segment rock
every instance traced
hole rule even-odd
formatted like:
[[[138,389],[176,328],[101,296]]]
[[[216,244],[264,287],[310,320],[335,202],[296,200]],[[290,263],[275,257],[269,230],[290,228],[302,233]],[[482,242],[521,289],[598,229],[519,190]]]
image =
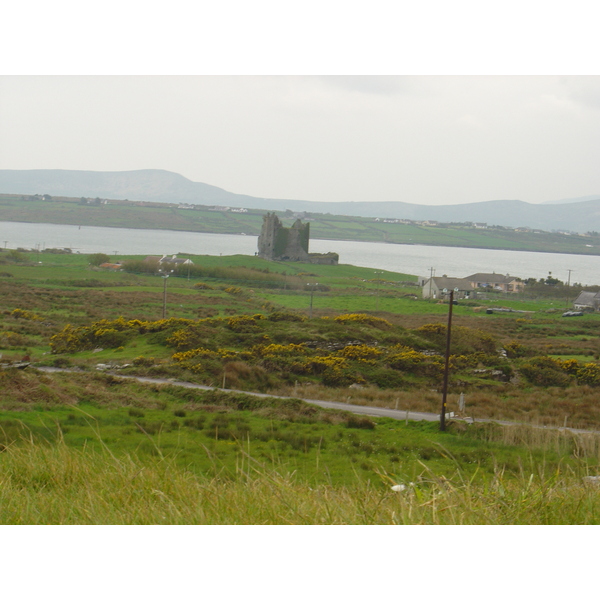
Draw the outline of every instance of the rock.
[[[583,481],[585,484],[597,487],[600,487],[600,476],[585,476],[584,478],[583,476]]]

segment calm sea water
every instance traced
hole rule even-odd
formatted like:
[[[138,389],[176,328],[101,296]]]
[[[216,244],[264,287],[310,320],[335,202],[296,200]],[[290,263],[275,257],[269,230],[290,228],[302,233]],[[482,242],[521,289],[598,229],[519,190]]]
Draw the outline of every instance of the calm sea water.
[[[565,282],[570,278],[571,285],[576,282],[586,285],[600,284],[600,256],[588,256],[564,254],[495,250],[324,240],[310,240],[310,252],[338,252],[341,263],[416,275],[427,276],[434,270],[434,274],[463,277],[479,272],[494,272],[525,278],[539,278],[551,275]],[[73,252],[88,253],[103,252],[110,255],[150,254],[155,255],[185,253],[211,255],[254,254],[257,250],[257,236],[211,234],[162,230],[149,230],[42,224],[0,222],[0,247],[33,249],[58,248],[71,248]]]

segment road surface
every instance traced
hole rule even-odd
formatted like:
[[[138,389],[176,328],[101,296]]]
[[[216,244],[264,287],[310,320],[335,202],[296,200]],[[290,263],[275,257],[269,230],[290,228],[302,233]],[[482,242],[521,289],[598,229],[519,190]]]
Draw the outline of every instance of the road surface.
[[[400,410],[353,404],[284,396],[209,386],[170,379],[152,378],[120,374],[108,370],[102,371],[113,376],[128,379],[132,379],[142,383],[174,385],[193,389],[210,390],[217,390],[228,393],[241,393],[253,396],[275,398],[283,400],[295,399],[324,408],[343,410],[357,414],[375,417],[386,417],[398,420],[425,421],[435,422],[440,420],[440,415],[436,413],[430,413]],[[509,421],[468,417],[464,418],[452,417],[452,420],[461,421],[468,423],[479,422],[491,422],[503,425],[528,425],[542,429],[551,429],[576,433],[600,433],[599,431],[564,427],[545,426]],[[71,369],[65,369],[50,367],[32,367],[47,373],[58,372],[81,372]]]

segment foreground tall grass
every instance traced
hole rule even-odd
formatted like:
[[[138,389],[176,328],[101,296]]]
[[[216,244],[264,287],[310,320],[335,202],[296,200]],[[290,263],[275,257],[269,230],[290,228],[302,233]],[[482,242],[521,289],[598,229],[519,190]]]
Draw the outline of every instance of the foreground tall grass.
[[[135,457],[117,458],[107,449],[103,452],[72,449],[60,443],[52,446],[30,444],[6,448],[0,455],[0,524],[437,524],[595,524],[600,522],[600,489],[585,483],[581,474],[569,467],[547,471],[540,464],[531,472],[524,469],[520,475],[507,477],[500,469],[488,483],[478,483],[462,476],[459,468],[453,478],[425,477],[399,493],[391,490],[392,483],[383,473],[381,485],[359,482],[351,486],[310,485],[295,480],[293,475],[282,475],[274,468],[260,464],[246,453],[240,462],[236,479],[193,475],[168,460],[141,460]]]

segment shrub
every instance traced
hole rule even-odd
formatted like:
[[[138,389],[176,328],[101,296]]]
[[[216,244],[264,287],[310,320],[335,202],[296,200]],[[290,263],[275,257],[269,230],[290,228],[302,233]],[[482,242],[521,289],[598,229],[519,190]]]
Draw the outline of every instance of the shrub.
[[[196,358],[218,358],[219,353],[205,348],[195,348],[195,349],[186,351],[173,354],[172,359],[177,362],[187,362],[192,360]]]
[[[28,339],[24,336],[11,331],[2,331],[0,334],[0,348],[15,347],[24,346],[28,345]]]
[[[496,340],[489,334],[483,331],[462,326],[455,326],[452,328],[451,343],[451,350],[453,354],[470,354],[476,352],[482,352],[488,354],[496,354]],[[440,352],[445,348],[447,336],[447,329],[446,325],[439,323],[434,323],[421,326],[415,330],[426,339],[434,343]]]
[[[253,348],[253,352],[264,357],[273,356],[303,356],[307,353],[307,349],[305,346],[291,343],[286,345],[278,344],[270,344],[266,346],[256,346]]]
[[[38,320],[42,320],[42,318],[31,311],[21,309],[17,308],[10,313],[13,318],[29,320],[33,321]]]
[[[3,252],[2,257],[2,262],[4,263],[8,262],[15,263],[25,263],[30,262],[30,258],[25,254],[23,249],[19,249],[15,250],[14,249],[7,252]]]
[[[344,324],[353,323],[375,326],[381,328],[391,328],[392,326],[390,322],[385,319],[361,313],[352,313],[350,314],[340,315],[334,318],[336,322]]]
[[[279,322],[283,321],[292,322],[303,322],[307,320],[306,316],[294,313],[286,312],[274,312],[268,315],[268,320],[274,322]]]
[[[402,371],[414,371],[416,367],[427,360],[427,356],[422,353],[406,347],[396,346],[394,350],[388,357],[386,361],[391,368]]]
[[[526,348],[518,342],[514,341],[510,341],[504,345],[504,349],[508,358],[517,358],[525,356],[526,352]]]
[[[67,368],[73,365],[70,359],[65,357],[57,357],[57,358],[53,360],[52,365],[56,368]]]
[[[375,428],[375,424],[372,420],[367,417],[363,417],[352,415],[347,418],[346,425],[348,428],[367,429],[371,430]]]
[[[245,333],[253,331],[257,328],[257,323],[255,317],[244,315],[229,318],[226,325],[233,331],[237,333]]]
[[[340,355],[351,360],[353,360],[372,363],[383,354],[383,351],[377,348],[363,344],[355,345],[348,346],[338,351]]]
[[[231,286],[224,289],[225,292],[232,295],[240,295],[244,292],[243,291],[240,287]]]
[[[132,365],[137,366],[148,367],[154,365],[155,361],[156,360],[152,357],[145,357],[140,355],[132,360]]]
[[[569,375],[563,370],[561,361],[550,357],[536,357],[522,364],[519,370],[522,375],[532,384],[542,387],[567,387],[571,381]]]
[[[578,369],[576,376],[579,383],[587,385],[594,387],[600,386],[600,366],[595,363],[587,363]]]
[[[95,254],[91,254],[89,257],[89,264],[93,266],[98,266],[104,263],[110,262],[110,258],[107,254],[103,253],[97,253]]]
[[[369,382],[376,385],[382,389],[398,389],[405,386],[405,382],[401,374],[389,368],[377,368],[365,374]]]
[[[128,332],[122,331],[118,331],[112,328],[108,328],[104,329],[98,329],[94,331],[95,346],[101,346],[109,348],[116,348],[124,345],[130,336],[129,336]]]
[[[211,338],[210,329],[206,327],[195,326],[191,326],[184,329],[180,329],[173,332],[170,336],[166,338],[165,343],[169,346],[182,350],[196,348],[201,346],[205,346],[207,341]]]

